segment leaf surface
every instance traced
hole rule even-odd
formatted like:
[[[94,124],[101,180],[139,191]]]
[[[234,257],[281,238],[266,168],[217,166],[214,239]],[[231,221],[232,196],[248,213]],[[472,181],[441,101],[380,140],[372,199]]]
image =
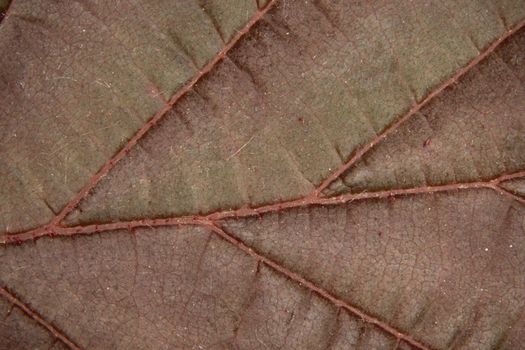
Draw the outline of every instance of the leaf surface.
[[[502,184],[502,187],[514,193],[519,196],[524,197],[525,197],[525,178],[517,178],[519,179],[515,179],[509,180],[507,181]]]
[[[486,60],[475,67],[456,85],[445,91],[429,105],[424,107],[408,121],[388,136],[386,140],[369,152],[327,189],[326,194],[379,190],[430,185],[438,185],[457,182],[469,182],[496,177],[500,174],[517,172],[525,168],[525,123],[523,117],[525,105],[525,31],[522,30]]]
[[[77,240],[43,239],[38,241],[36,246],[15,247],[3,256],[2,265],[7,261],[18,267],[18,271],[6,271],[2,274],[3,282],[17,287],[21,295],[31,294],[31,303],[67,333],[75,333],[77,342],[87,348],[153,348],[164,349],[212,348],[216,349],[239,348],[254,349],[271,347],[323,349],[334,335],[333,342],[347,348],[352,342],[382,347],[393,346],[396,340],[343,311],[338,312],[337,307],[268,268],[208,230],[196,228],[139,229],[132,234],[126,231],[114,232],[108,235],[82,237]],[[69,322],[71,315],[75,315],[75,322]],[[35,286],[35,280],[42,281]]]
[[[150,4],[134,1],[109,4],[90,2],[73,2],[69,5],[34,1],[14,1],[9,7],[9,13],[0,24],[0,114],[2,118],[0,122],[0,168],[2,180],[0,184],[0,226],[3,232],[23,231],[47,223],[89,179],[153,115],[166,104],[166,99],[179,89],[222,49],[225,40],[229,40],[256,11],[256,3],[245,1],[210,1],[202,5],[196,1],[160,1]]]
[[[483,11],[447,3],[407,3],[403,5],[343,2],[335,4],[291,2],[273,9],[254,27],[214,70],[195,86],[151,133],[147,134],[121,163],[101,182],[67,221],[72,224],[129,220],[138,218],[210,213],[221,209],[257,206],[305,196],[341,165],[356,149],[370,141],[395,119],[425,97],[432,89],[464,66],[506,30],[504,24],[511,19],[510,8],[487,3]],[[521,89],[520,81],[510,81],[510,88]],[[514,100],[524,96],[516,91]],[[507,11],[509,18],[499,16]],[[519,153],[517,147],[508,151]]]
[[[525,343],[525,9],[524,1],[414,2],[298,1],[207,1],[98,3],[94,2],[50,3],[13,1],[0,24],[0,82],[1,88],[0,149],[0,306],[4,313],[0,325],[0,348],[109,349],[521,349]]]
[[[248,245],[313,281],[346,301],[350,301],[400,329],[410,329],[410,334],[437,349],[458,348],[512,348],[520,344],[523,338],[514,339],[506,334],[522,316],[525,298],[524,243],[523,235],[525,212],[523,206],[488,189],[457,192],[452,196],[447,193],[414,195],[400,198],[370,199],[344,205],[324,207],[313,207],[266,214],[261,218],[231,219],[224,223],[225,230],[238,237]]]
[[[69,349],[62,342],[58,342],[47,330],[39,326],[37,322],[29,318],[19,309],[15,307],[6,300],[2,299],[0,303],[2,314],[2,320],[0,324],[0,342],[5,349],[45,349],[43,348],[56,350]]]

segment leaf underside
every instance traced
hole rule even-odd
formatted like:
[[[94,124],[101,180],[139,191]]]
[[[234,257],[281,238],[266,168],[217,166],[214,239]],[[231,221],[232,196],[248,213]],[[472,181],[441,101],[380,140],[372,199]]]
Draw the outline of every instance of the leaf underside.
[[[525,341],[525,1],[422,2],[290,1],[175,1],[110,3],[15,1],[4,6],[6,15],[0,22],[0,296],[0,349],[523,349]]]

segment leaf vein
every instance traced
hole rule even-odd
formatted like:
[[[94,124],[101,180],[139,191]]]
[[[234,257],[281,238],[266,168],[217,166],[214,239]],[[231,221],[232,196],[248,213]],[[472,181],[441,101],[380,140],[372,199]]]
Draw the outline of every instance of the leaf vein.
[[[19,309],[28,317],[32,319],[47,330],[55,338],[60,341],[71,349],[76,350],[82,349],[72,341],[64,332],[60,330],[49,322],[44,319],[41,315],[27,305],[5,287],[0,287],[0,296]]]

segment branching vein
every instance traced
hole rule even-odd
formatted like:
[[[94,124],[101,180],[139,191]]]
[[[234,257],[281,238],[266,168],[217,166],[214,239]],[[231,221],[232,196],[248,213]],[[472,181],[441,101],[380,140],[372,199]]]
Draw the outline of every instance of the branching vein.
[[[525,20],[499,38],[465,66],[460,69],[450,78],[431,91],[425,98],[416,104],[368,143],[355,151],[349,159],[330,175],[309,195],[301,198],[254,208],[243,208],[235,210],[221,211],[202,216],[183,216],[168,218],[148,218],[130,221],[70,227],[61,226],[62,221],[80,202],[119,161],[124,158],[140,139],[171,110],[181,97],[193,89],[194,85],[213,69],[235,45],[264,15],[274,4],[276,0],[272,0],[258,11],[224,48],[182,88],[174,94],[161,110],[156,113],[128,142],[120,151],[105,163],[99,171],[90,178],[88,182],[55,217],[49,224],[34,230],[12,235],[7,235],[1,239],[0,244],[19,243],[47,236],[67,236],[106,232],[122,229],[178,225],[198,225],[206,227],[227,241],[267,266],[342,308],[388,333],[420,349],[429,349],[427,346],[380,320],[345,302],[324,289],[251,248],[219,227],[218,223],[221,219],[253,216],[291,208],[314,205],[335,205],[364,199],[423,194],[438,192],[484,188],[494,190],[519,202],[525,204],[524,199],[502,188],[499,183],[514,178],[525,177],[525,171],[503,175],[488,181],[471,182],[372,192],[352,193],[330,198],[323,197],[322,192],[345,172],[358,162],[367,153],[429,103],[493,52],[505,40],[522,28],[525,24]],[[48,330],[54,337],[73,349],[80,348],[62,332],[21,301],[7,289],[0,287],[0,295]]]

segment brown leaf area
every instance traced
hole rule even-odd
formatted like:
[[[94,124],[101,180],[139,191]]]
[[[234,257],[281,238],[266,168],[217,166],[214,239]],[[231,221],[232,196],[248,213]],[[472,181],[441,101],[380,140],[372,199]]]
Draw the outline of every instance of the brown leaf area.
[[[130,1],[111,13],[106,6],[82,1],[72,6],[13,1],[0,25],[0,84],[2,88],[0,162],[0,223],[4,228],[0,250],[0,349],[525,349],[525,5],[522,1],[431,2],[279,1],[186,1],[143,6]],[[108,58],[95,68],[99,48],[107,46]],[[79,55],[52,55],[65,48]],[[61,28],[71,28],[71,37],[59,35]],[[35,34],[41,42],[27,40]]]

